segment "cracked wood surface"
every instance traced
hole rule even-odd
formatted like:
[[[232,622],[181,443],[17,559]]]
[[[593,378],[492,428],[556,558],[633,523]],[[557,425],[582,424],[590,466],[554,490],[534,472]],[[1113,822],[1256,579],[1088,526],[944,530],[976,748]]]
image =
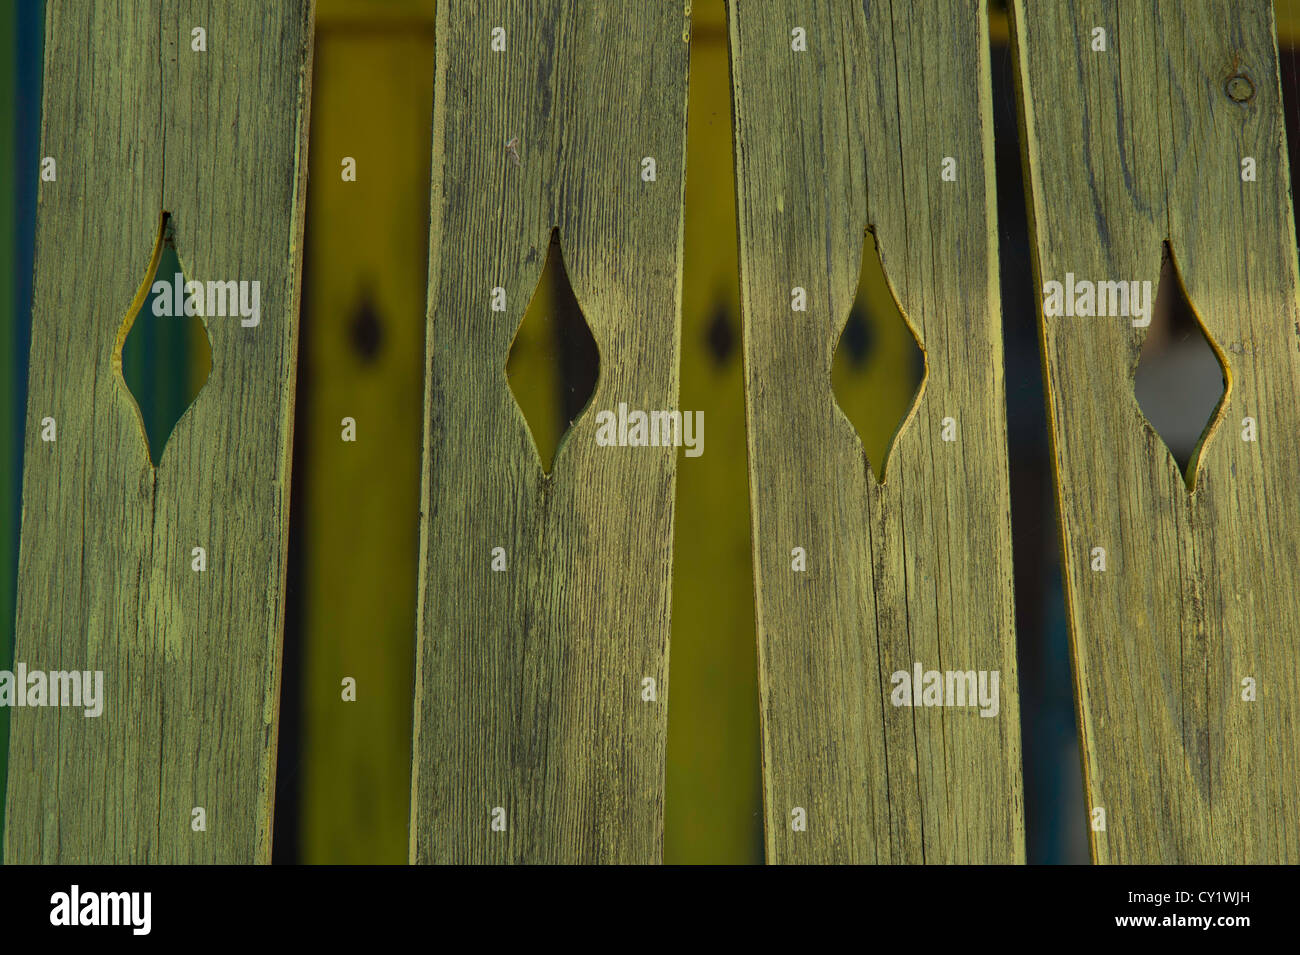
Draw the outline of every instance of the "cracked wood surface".
[[[731,0],[729,12],[735,107],[736,159],[763,743],[767,857],[771,862],[1016,862],[1025,859],[1003,376],[992,158],[991,82],[985,3],[972,0],[911,4]],[[927,357],[928,373],[917,405],[891,451],[885,484],[877,485],[854,428],[837,406],[831,390],[830,361],[853,302],[866,227],[873,227],[886,276]],[[919,662],[927,670],[1000,671],[1000,710],[992,719],[967,708],[892,706],[891,675]],[[807,289],[808,312],[791,312],[791,288]],[[940,181],[943,157],[957,159],[957,182]],[[808,571],[792,572],[791,550],[806,548]],[[792,51],[791,30],[806,29],[808,52]],[[940,440],[945,417],[956,419],[958,441]],[[806,811],[807,831],[792,830],[794,808]]]
[[[207,53],[192,52],[190,5],[174,0],[47,1],[42,151],[58,160],[58,180],[39,187],[15,658],[35,670],[103,670],[105,706],[98,719],[60,708],[13,709],[6,808],[6,862],[268,862],[270,857],[292,416],[312,34],[310,3],[223,6],[206,14]],[[244,329],[236,317],[205,320],[212,353],[211,376],[172,434],[156,470],[152,465],[139,413],[117,367],[117,340],[134,298],[140,304],[162,212],[169,212],[187,279],[261,281],[261,325]],[[58,442],[42,442],[40,420],[56,418]],[[207,571],[191,570],[191,549],[206,547]],[[191,830],[192,808],[205,808],[207,831]]]
[[[626,402],[632,409],[676,408],[689,24],[680,4],[513,1],[470,6],[438,5],[427,359],[427,388],[410,856],[413,862],[652,862],[661,860],[673,505],[677,451],[670,448],[602,447],[595,443],[595,412]],[[562,439],[548,477],[503,373],[512,340],[542,273],[553,228],[557,228],[565,270],[600,353],[600,377],[590,403]],[[658,181],[645,183],[640,174],[643,156],[656,158]],[[506,290],[506,312],[489,308],[494,286]],[[505,52],[488,46],[495,25],[505,27]],[[642,702],[642,680],[657,682],[657,701]],[[504,547],[507,569],[493,573],[491,551]],[[489,828],[497,807],[504,811],[502,832]],[[514,139],[519,161],[505,147]]]
[[[1300,332],[1295,235],[1271,2],[1223,0],[1033,3],[1016,0],[1013,19],[1031,232],[1038,282],[1075,275],[1159,282],[1163,242],[1169,242],[1186,297],[1228,366],[1228,388],[1190,495],[1171,455],[1139,410],[1132,381],[1145,331],[1124,318],[1043,318],[1042,335],[1088,808],[1105,810],[1105,829],[1090,831],[1094,859],[1122,863],[1300,862],[1300,591],[1289,581],[1300,555],[1300,506],[1294,483],[1300,468]],[[1242,441],[1242,420],[1249,415],[1258,422],[1258,442]],[[1257,181],[1241,181],[1241,159],[1256,158]],[[1096,26],[1107,30],[1107,52],[1091,51]],[[1106,548],[1106,570],[1093,571],[1092,550]],[[1256,682],[1257,700],[1241,699],[1246,677]]]

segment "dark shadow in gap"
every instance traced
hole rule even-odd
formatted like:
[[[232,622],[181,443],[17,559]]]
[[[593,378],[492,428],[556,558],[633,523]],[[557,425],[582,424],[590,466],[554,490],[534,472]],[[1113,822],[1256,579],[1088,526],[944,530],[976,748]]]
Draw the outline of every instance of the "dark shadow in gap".
[[[1038,297],[1034,285],[1021,162],[1012,52],[1007,44],[994,41],[991,53],[1002,304],[1010,476],[1010,483],[1026,834],[1026,857],[1028,863],[1085,863],[1090,861],[1067,621],[1061,575],[1055,494],[1039,342]]]

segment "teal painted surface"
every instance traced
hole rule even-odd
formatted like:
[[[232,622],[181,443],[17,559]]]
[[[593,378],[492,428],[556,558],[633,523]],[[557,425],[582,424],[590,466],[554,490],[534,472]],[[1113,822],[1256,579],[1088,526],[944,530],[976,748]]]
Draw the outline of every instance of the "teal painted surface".
[[[170,291],[163,293],[151,291],[133,322],[122,349],[122,375],[137,403],[148,439],[151,457],[155,465],[159,463],[167,441],[176,423],[195,398],[210,371],[211,353],[200,318],[155,314],[154,305],[160,294],[171,295]],[[173,243],[166,241],[153,280],[174,283],[176,275],[184,272]]]
[[[0,4],[0,179],[6,186],[0,193],[0,669],[9,669],[12,662],[17,553],[19,531],[23,420],[25,414],[36,186],[39,162],[39,128],[44,3],[40,0],[22,0]],[[3,846],[4,804],[9,722],[7,708],[0,708],[0,846]]]

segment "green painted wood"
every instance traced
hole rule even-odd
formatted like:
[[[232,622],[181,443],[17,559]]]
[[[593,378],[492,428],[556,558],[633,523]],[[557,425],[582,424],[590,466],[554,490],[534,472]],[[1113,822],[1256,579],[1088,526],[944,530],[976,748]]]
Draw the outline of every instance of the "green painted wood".
[[[689,26],[682,6],[620,2],[516,2],[438,8],[427,357],[428,361],[410,856],[414,862],[652,862],[661,859],[675,451],[669,448],[597,446],[595,412],[617,408],[670,409],[677,405],[685,119]],[[562,439],[548,477],[503,373],[512,339],[540,279],[553,229],[557,228],[564,267],[600,351],[600,377],[591,403]],[[506,289],[506,312],[490,310],[492,288]],[[657,182],[642,181],[642,160],[656,159]],[[492,572],[492,548],[505,548],[506,570]],[[656,701],[642,702],[642,680],[656,680]],[[505,29],[505,51],[492,51],[492,29]],[[504,809],[504,831],[490,828],[496,807]],[[505,146],[515,139],[518,162]]]
[[[1105,811],[1105,829],[1091,828],[1092,852],[1099,863],[1225,863],[1300,862],[1300,748],[1300,593],[1289,579],[1300,552],[1300,504],[1294,485],[1300,466],[1300,358],[1296,247],[1272,7],[1267,1],[1017,3],[1013,15],[1033,244],[1039,288],[1072,272],[1081,279],[1150,281],[1155,289],[1167,240],[1186,296],[1228,368],[1228,389],[1212,431],[1202,444],[1192,492],[1134,398],[1133,374],[1147,331],[1125,317],[1043,317],[1042,332],[1088,808]],[[1241,160],[1255,158],[1257,181],[1242,182]],[[1242,440],[1245,417],[1257,421],[1258,441]],[[1093,29],[1106,30],[1106,50],[1093,51]],[[1256,684],[1256,700],[1242,699],[1247,677]],[[1105,571],[1096,568],[1095,547],[1106,549]]]
[[[729,4],[763,747],[768,862],[1019,862],[1025,859],[994,188],[987,11],[980,0],[951,0],[917,5],[734,1]],[[910,418],[896,438],[882,485],[876,481],[857,434],[831,394],[831,359],[853,302],[869,226],[899,307],[926,353],[928,374]],[[894,706],[895,673],[911,674],[918,663],[923,671],[998,672],[998,705],[995,717],[970,706]],[[794,287],[807,290],[807,312],[792,311]],[[941,181],[943,158],[956,159],[956,182]],[[806,550],[807,571],[793,570],[796,546]],[[956,441],[943,441],[944,418],[954,418]],[[796,27],[805,32],[807,51],[794,51]]]
[[[229,5],[196,13],[177,0],[122,0],[101,4],[51,0],[47,8],[43,150],[59,160],[59,179],[40,188],[15,657],[32,670],[103,670],[105,702],[98,719],[53,706],[12,711],[5,860],[16,862],[247,862],[269,861],[276,730],[312,31],[311,4]],[[174,431],[157,468],[152,466],[136,407],[120,376],[119,352],[129,313],[145,299],[162,213],[171,214],[180,261],[190,279],[260,281],[262,321],[252,329],[231,318],[205,318],[213,359],[211,378]],[[49,415],[57,420],[58,441],[42,442],[40,421]],[[207,30],[207,53],[191,51],[191,30]],[[207,571],[192,571],[191,551],[206,547]],[[194,807],[206,810],[206,832],[192,831]]]

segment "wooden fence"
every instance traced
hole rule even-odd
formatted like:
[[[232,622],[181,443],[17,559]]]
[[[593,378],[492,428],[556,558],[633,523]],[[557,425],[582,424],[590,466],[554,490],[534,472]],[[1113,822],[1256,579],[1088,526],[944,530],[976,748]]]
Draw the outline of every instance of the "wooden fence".
[[[332,46],[310,3],[237,5],[197,24],[176,0],[119,0],[108,7],[47,0],[42,147],[59,172],[40,184],[14,657],[32,672],[104,672],[102,716],[38,704],[12,708],[4,835],[6,861],[267,862],[272,847],[295,422],[318,463],[294,517],[295,548],[330,538],[357,543],[307,573],[303,614],[327,635],[307,649],[303,788],[346,787],[345,805],[377,801],[387,822],[345,838],[344,856],[364,862],[369,841],[423,862],[657,862],[663,857],[670,636],[681,577],[711,512],[676,506],[688,466],[675,447],[608,446],[602,413],[682,408],[697,341],[683,339],[687,205],[711,201],[687,190],[692,5],[496,0],[402,20],[403,50]],[[1025,836],[987,6],[978,0],[904,4],[730,0],[728,16],[745,423],[703,433],[721,449],[747,445],[766,858],[774,862],[1024,862]],[[1041,330],[1092,851],[1097,862],[1300,861],[1298,595],[1284,580],[1300,549],[1300,506],[1286,483],[1300,461],[1296,244],[1272,7],[1263,1],[1016,3],[1010,11],[1036,282],[1157,280],[1166,254],[1225,370],[1226,394],[1185,478],[1137,405],[1132,378],[1146,327],[1126,316],[1057,315],[1044,295]],[[188,280],[261,282],[258,317],[199,314],[213,355],[210,377],[153,462],[120,353],[169,241]],[[831,372],[865,258],[878,257],[891,299],[924,358],[924,378],[881,461],[842,410]],[[563,270],[600,357],[594,389],[547,463],[504,370],[547,263]],[[304,207],[351,222],[393,223],[385,245],[349,249],[345,232],[311,239],[326,268],[303,271]],[[368,527],[395,524],[409,573],[388,573],[362,601],[340,595],[352,567],[385,559]],[[431,144],[393,136],[385,93],[424,85],[409,109],[433,115]],[[361,110],[383,103],[347,140],[314,136],[308,185],[308,108]],[[304,331],[303,368],[313,399],[294,410],[300,311],[355,336],[358,361],[335,340]],[[376,376],[424,390],[423,426],[385,403]],[[403,793],[366,785],[385,766],[410,776],[409,826]],[[416,310],[428,296],[422,363],[418,326],[375,318]],[[379,296],[366,283],[384,269],[402,276]],[[305,825],[327,832],[333,817],[312,809]],[[377,736],[409,723],[397,746]]]
[[[1155,278],[1166,241],[1185,294],[1225,367],[1226,394],[1192,462],[1193,482],[1186,481],[1132,398],[1131,379],[1143,333],[1133,323],[1062,317],[1043,319],[1043,349],[1058,480],[1058,498],[1094,857],[1100,861],[1295,862],[1300,855],[1300,700],[1300,593],[1283,581],[1300,546],[1300,501],[1294,493],[1300,442],[1296,243],[1273,19],[1269,3],[1085,4],[1074,10],[1020,1],[1015,16],[1026,159],[1037,267],[1043,281],[1065,277]],[[1106,54],[1090,52],[1098,28],[1109,38]],[[1080,38],[1077,50],[1060,44],[1064,34]]]

